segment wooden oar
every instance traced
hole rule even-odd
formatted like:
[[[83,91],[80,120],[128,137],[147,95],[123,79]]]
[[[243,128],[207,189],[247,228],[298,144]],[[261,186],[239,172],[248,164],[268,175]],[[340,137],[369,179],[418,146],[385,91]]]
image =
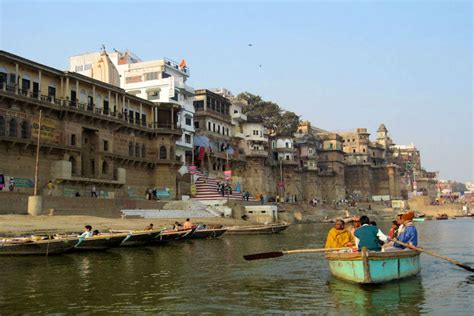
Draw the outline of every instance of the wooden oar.
[[[428,254],[435,257],[445,260],[454,264],[462,268],[471,272],[474,272],[474,268],[450,258],[441,255],[428,250],[427,250],[413,246],[413,245],[402,242],[395,239],[393,239],[393,242],[397,243],[411,249]]]
[[[302,249],[283,251],[270,252],[253,254],[247,255],[243,255],[244,259],[249,261],[254,260],[266,259],[279,257],[288,254],[310,253],[330,252],[332,251],[347,250],[352,248],[332,248],[310,249]]]

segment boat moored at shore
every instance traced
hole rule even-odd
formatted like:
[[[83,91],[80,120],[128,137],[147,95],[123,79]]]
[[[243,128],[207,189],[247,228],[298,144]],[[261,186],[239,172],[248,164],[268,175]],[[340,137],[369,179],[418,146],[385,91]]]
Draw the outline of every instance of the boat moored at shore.
[[[270,234],[279,233],[287,229],[291,225],[288,223],[275,223],[273,224],[263,225],[241,226],[235,226],[227,227],[227,231],[226,234],[235,234],[233,235],[242,234]]]
[[[66,240],[46,239],[42,240],[20,239],[7,239],[0,242],[0,255],[52,255],[61,254],[65,252],[69,251],[75,246],[76,242],[72,240]]]

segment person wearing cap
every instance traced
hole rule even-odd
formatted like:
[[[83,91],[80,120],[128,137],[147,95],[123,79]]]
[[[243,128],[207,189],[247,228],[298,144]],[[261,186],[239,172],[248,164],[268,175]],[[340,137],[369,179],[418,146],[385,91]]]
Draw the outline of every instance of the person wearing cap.
[[[417,230],[413,223],[414,213],[413,211],[407,213],[402,216],[403,224],[403,230],[398,236],[397,240],[398,240],[404,243],[410,244],[417,247],[418,243],[417,235]],[[394,248],[405,249],[405,246],[400,245],[395,242],[394,244]]]
[[[333,228],[329,231],[326,242],[325,248],[337,248],[350,247],[354,246],[354,238],[352,234],[344,228],[345,224],[342,219],[337,219]]]

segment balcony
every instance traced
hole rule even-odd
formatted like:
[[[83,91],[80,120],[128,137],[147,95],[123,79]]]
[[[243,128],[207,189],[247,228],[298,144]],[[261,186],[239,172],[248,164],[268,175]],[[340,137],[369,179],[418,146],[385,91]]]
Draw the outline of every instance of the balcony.
[[[172,68],[177,71],[178,71],[187,76],[191,75],[190,74],[190,71],[188,67],[182,68],[179,67],[179,63],[178,63],[167,58],[164,58],[164,64]]]
[[[3,84],[0,88],[0,97],[10,97],[25,102],[35,104],[55,110],[71,112],[71,113],[82,114],[87,116],[101,119],[116,123],[121,125],[143,130],[147,132],[156,132],[181,134],[182,130],[178,127],[176,121],[174,124],[168,123],[152,122],[148,122],[145,120],[136,120],[126,115],[128,113],[114,112],[109,109],[96,107],[96,104],[86,104],[82,103],[77,100],[72,100],[57,98],[53,95],[46,96],[44,95],[40,95],[36,92],[25,90],[18,90],[13,86]]]
[[[245,137],[245,135],[243,133],[239,132],[236,133],[235,134],[234,132],[233,137],[238,138],[244,139]]]
[[[248,151],[246,155],[248,156],[246,157],[258,157],[267,158],[269,154],[268,153],[267,151],[263,150],[257,150],[251,149],[253,150]]]
[[[289,148],[283,147],[281,148],[274,148],[273,151],[280,153],[294,153],[295,151],[295,149],[293,148]]]
[[[247,116],[245,114],[239,113],[232,113],[231,116],[232,119],[240,122],[247,121]]]

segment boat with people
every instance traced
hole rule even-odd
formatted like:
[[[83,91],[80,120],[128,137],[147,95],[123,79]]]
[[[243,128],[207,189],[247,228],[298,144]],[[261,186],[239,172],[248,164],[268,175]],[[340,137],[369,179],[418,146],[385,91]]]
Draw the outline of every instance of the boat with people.
[[[158,243],[189,238],[193,234],[196,229],[196,227],[192,227],[194,228],[180,229],[168,229],[162,230],[159,234],[155,236],[154,240],[155,244],[157,241]]]
[[[119,233],[117,234],[100,234],[85,238],[86,237],[78,237],[74,235],[58,235],[54,236],[55,239],[62,240],[71,240],[76,241],[71,251],[104,251],[115,247],[119,247],[124,239],[127,237],[128,233]]]
[[[282,232],[288,228],[291,224],[284,222],[279,223],[273,223],[260,225],[242,226],[233,226],[227,227],[226,234],[230,235],[243,234],[273,234]]]
[[[73,240],[60,240],[47,238],[42,240],[42,238],[38,239],[29,237],[30,238],[16,238],[4,239],[0,240],[0,255],[54,255],[61,254],[65,252],[70,251],[74,246],[76,242]]]
[[[382,283],[405,278],[416,275],[420,270],[420,262],[419,258],[420,252],[411,250],[403,250],[382,252],[376,251],[368,251],[364,248],[359,252],[348,252],[346,251],[326,253],[326,258],[329,263],[330,272],[335,277],[347,281],[360,284],[371,284]]]

